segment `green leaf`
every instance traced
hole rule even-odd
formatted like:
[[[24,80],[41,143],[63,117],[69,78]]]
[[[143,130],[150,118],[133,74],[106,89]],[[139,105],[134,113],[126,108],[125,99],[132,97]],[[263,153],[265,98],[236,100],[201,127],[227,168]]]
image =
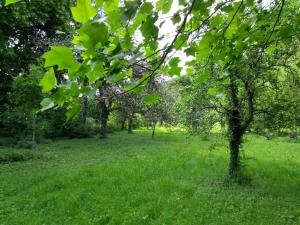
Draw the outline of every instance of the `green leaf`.
[[[157,40],[159,30],[155,25],[156,20],[157,22],[158,16],[156,15],[149,15],[146,20],[142,25],[140,29],[145,39],[145,41],[152,41]]]
[[[179,57],[175,57],[171,59],[169,63],[169,64],[171,67],[175,67],[178,66],[178,65],[180,61]]]
[[[177,13],[173,15],[171,19],[173,23],[174,24],[179,23],[181,21],[181,17],[180,17],[179,13]]]
[[[272,54],[276,49],[276,45],[271,45],[267,47],[266,52],[268,54]]]
[[[128,31],[127,33],[126,31],[125,37],[124,35],[124,39],[122,45],[122,46],[124,49],[128,49],[132,47],[131,38]]]
[[[246,0],[246,5],[250,7],[253,7],[255,4],[254,0]]]
[[[132,36],[133,35],[135,31],[146,19],[149,14],[151,14],[153,7],[151,3],[147,2],[146,2],[144,3],[143,3],[132,25],[131,27],[130,25],[129,32]]]
[[[232,38],[236,35],[234,34],[239,34],[238,24],[236,20],[236,18],[230,25],[226,31],[225,33],[225,37],[230,40],[230,39],[234,39]]]
[[[41,111],[44,111],[54,107],[55,105],[53,101],[49,98],[44,98],[40,104],[42,107]]]
[[[51,69],[46,73],[42,79],[39,84],[42,88],[42,91],[45,92],[51,91],[52,89],[56,87],[57,83],[57,80],[55,76],[54,70],[53,68],[49,68]]]
[[[196,78],[195,83],[197,84],[201,84],[205,83],[208,79],[209,77],[209,73],[203,73],[201,74]]]
[[[200,15],[204,17],[207,17],[209,14],[209,9],[213,2],[214,4],[214,1],[210,0],[206,1],[196,0],[193,8],[193,14],[196,15]]]
[[[145,86],[146,85],[142,85],[140,86],[139,86],[132,90],[133,93],[137,95],[139,94],[144,90]]]
[[[139,84],[139,86],[135,85],[137,84],[131,83],[125,83],[124,86],[124,90],[128,92],[128,93],[132,93],[139,94],[144,90],[145,84]],[[145,82],[146,84],[146,81]]]
[[[156,9],[158,10],[163,12],[161,13],[165,13],[164,14],[169,12],[171,8],[173,1],[174,0],[158,0],[156,4]]]
[[[194,73],[194,69],[192,68],[186,68],[186,75],[192,75]]]
[[[179,35],[174,44],[174,48],[177,50],[181,49],[181,48],[186,46],[187,45],[188,35],[186,33],[182,33],[184,34]]]
[[[147,2],[143,3],[143,4],[140,9],[140,13],[145,14],[150,14],[153,8],[152,4],[148,2]]]
[[[66,97],[64,89],[64,87],[59,87],[55,93],[54,96],[55,103],[60,106],[63,106],[64,103],[66,99],[65,99]]]
[[[78,31],[79,36],[75,36],[73,42],[74,44],[83,46],[87,51],[93,52],[95,51],[95,47],[99,45],[99,43],[101,47],[107,45],[109,37],[108,28],[104,23],[94,22],[86,22]]]
[[[133,88],[135,88],[135,85],[131,83],[125,83],[124,86],[124,90],[127,92],[132,92],[132,88],[134,90]]]
[[[22,0],[6,0],[5,2],[5,6],[15,3],[19,2],[20,1]]]
[[[207,57],[210,53],[214,39],[214,36],[209,32],[202,37],[202,38],[199,44],[199,51],[196,57],[198,61],[199,60],[202,60]]]
[[[179,0],[178,3],[179,1],[179,5],[186,5],[186,0]]]
[[[50,51],[49,51],[42,56],[45,60],[45,67],[49,67],[57,65],[59,70],[62,70],[67,69],[71,72],[75,72],[80,68],[80,64],[74,59],[73,54],[71,49],[67,47],[56,46],[52,46]]]
[[[234,9],[233,5],[229,4],[231,5],[227,5],[223,7],[221,7],[221,10],[227,13],[230,13],[234,11]]]
[[[87,72],[87,76],[90,82],[90,83],[94,83],[97,80],[104,77],[105,74],[104,71],[103,63],[99,62],[100,63],[95,63],[90,66],[91,70]]]
[[[180,61],[181,60],[177,57],[175,57],[171,59],[169,63],[170,67],[169,71],[168,69],[168,74],[171,76],[177,75],[178,76],[182,75],[181,74],[181,70],[182,68],[178,66],[178,65]]]
[[[111,77],[108,79],[113,83],[117,83],[123,80],[127,75],[125,72],[121,72],[117,74],[115,74]]]
[[[90,0],[77,0],[77,4],[76,6],[71,8],[71,10],[74,20],[78,22],[83,23],[88,22],[91,18],[95,16],[97,12],[96,8],[92,6],[92,4]]]
[[[211,19],[210,24],[212,28],[215,28],[221,25],[223,20],[223,19],[222,15],[219,14],[217,15]]]
[[[119,1],[120,0],[110,0],[108,1],[104,1],[104,7],[105,13],[107,16],[107,21],[110,27],[112,32],[113,32],[119,28],[120,28],[120,23],[122,19],[123,11],[118,7]]]
[[[69,107],[67,112],[66,113],[67,121],[68,121],[73,118],[75,117],[75,115],[79,113],[80,109],[80,104],[73,104],[73,105]]]
[[[198,47],[196,43],[192,43],[190,47],[186,49],[185,50],[184,52],[189,56],[195,56],[195,55],[198,51]]]
[[[172,76],[180,76],[181,74],[181,72],[182,68],[180,67],[171,67],[169,71],[168,72],[169,75]]]
[[[158,94],[151,94],[144,97],[144,104],[147,105],[152,104],[156,102],[160,99],[160,95]]]
[[[121,8],[122,12],[123,10],[122,20],[125,21],[132,20],[136,14],[140,6],[140,2],[136,1],[124,1],[124,8]]]
[[[290,37],[294,32],[292,26],[283,26],[285,27],[281,27],[279,30],[279,34],[282,39],[285,39]]]
[[[77,82],[72,82],[70,88],[69,87],[68,91],[70,95],[71,96],[77,98],[80,94],[80,92]]]
[[[146,73],[144,73],[142,77],[138,80],[138,83],[142,85],[145,85],[149,82],[150,74]]]
[[[216,96],[216,95],[218,91],[218,89],[216,88],[209,88],[207,92],[210,96]]]

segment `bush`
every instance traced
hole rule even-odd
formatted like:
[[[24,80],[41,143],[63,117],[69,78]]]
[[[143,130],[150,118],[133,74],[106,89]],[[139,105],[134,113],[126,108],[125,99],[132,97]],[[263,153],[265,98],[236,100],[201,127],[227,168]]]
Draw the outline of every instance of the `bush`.
[[[29,125],[28,117],[25,113],[15,108],[16,109],[8,109],[4,111],[4,112],[0,114],[0,125],[1,127],[0,132],[0,136],[5,137],[15,137],[20,136],[27,132],[28,130],[28,123]]]
[[[100,126],[99,121],[96,120],[92,118],[88,117],[85,124],[82,124],[81,121],[77,120],[75,120],[65,124],[63,133],[64,135],[64,137],[75,138],[86,138],[99,134],[100,130]],[[108,124],[108,131],[113,130],[116,128],[110,124]]]
[[[116,131],[120,131],[121,130],[120,126],[119,126],[115,123],[108,123],[107,133],[112,133]]]
[[[33,145],[35,144],[32,142],[32,137],[30,136],[25,136],[24,138],[20,138],[17,142],[16,140],[15,147],[23,148],[28,149],[30,149],[34,147]]]
[[[297,139],[297,133],[295,132],[290,132],[288,136],[290,138],[288,139],[294,140],[292,139]]]
[[[66,137],[71,138],[87,138],[91,136],[92,135],[92,131],[89,127],[89,126],[85,124],[86,125],[79,123],[81,122],[73,122],[71,123],[66,125],[65,130]]]
[[[0,163],[15,162],[26,161],[34,158],[38,158],[39,156],[35,153],[31,151],[25,150],[24,151],[20,150],[0,150]]]
[[[1,137],[0,140],[0,146],[6,146],[10,145],[13,141],[13,138],[9,137]]]

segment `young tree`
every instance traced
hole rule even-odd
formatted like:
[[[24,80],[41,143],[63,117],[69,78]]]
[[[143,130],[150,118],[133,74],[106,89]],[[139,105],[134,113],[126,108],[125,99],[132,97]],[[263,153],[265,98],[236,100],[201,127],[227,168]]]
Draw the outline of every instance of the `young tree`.
[[[43,97],[42,91],[39,85],[39,82],[43,74],[43,70],[38,66],[31,66],[29,74],[24,75],[15,77],[12,84],[12,90],[10,94],[9,93],[10,104],[13,108],[25,115],[24,120],[29,121],[32,132],[32,146],[36,145],[36,131],[38,120],[37,116],[40,109],[40,102],[42,101]],[[23,132],[25,131],[20,131]],[[12,134],[15,135],[17,134]]]
[[[236,3],[235,11],[228,16],[230,22],[225,24],[223,29],[217,29],[212,22],[200,41],[200,46],[209,49],[208,63],[199,65],[196,69],[199,73],[199,79],[206,82],[211,86],[208,90],[208,94],[215,96],[215,102],[217,102],[215,109],[222,110],[226,114],[228,132],[230,153],[229,174],[234,175],[239,169],[239,149],[242,142],[242,138],[252,122],[257,109],[258,94],[263,87],[267,88],[272,78],[269,73],[269,65],[276,57],[279,53],[281,61],[291,57],[291,52],[285,50],[289,48],[286,44],[288,40],[290,44],[297,40],[297,35],[296,31],[299,24],[295,23],[295,19],[287,18],[287,14],[284,14],[285,1],[282,1],[267,9],[261,8],[258,4],[251,8],[247,7],[247,3],[241,2]],[[288,27],[290,35],[282,31]],[[269,20],[270,16],[274,16],[275,20]],[[279,48],[283,44],[286,48]],[[226,19],[220,15],[221,20]],[[296,5],[290,5],[293,9]],[[196,55],[196,58],[202,56]]]
[[[144,97],[144,109],[142,114],[146,120],[150,123],[152,131],[152,139],[154,138],[156,129],[158,123],[165,124],[165,125],[172,124],[174,119],[173,111],[176,100],[173,92],[170,87],[170,81],[166,80],[165,77],[162,77],[151,80],[148,84],[143,93]]]

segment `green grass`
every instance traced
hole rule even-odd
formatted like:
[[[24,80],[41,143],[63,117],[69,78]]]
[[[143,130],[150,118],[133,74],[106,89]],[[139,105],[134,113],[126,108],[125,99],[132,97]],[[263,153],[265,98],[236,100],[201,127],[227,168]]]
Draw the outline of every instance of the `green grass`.
[[[214,150],[209,151],[212,141],[203,141],[197,137],[187,137],[181,133],[168,133],[160,131],[155,140],[151,140],[149,131],[136,131],[134,135],[123,133],[112,134],[107,140],[89,139],[60,140],[40,146],[35,150],[39,156],[26,161],[0,164],[0,225],[36,225],[47,224],[68,225],[107,224],[124,225],[165,224],[192,225],[205,224],[230,225],[239,224],[267,225],[300,224],[300,144],[281,139],[269,141],[257,136],[247,136],[247,141],[244,145],[245,161],[244,173],[251,178],[251,182],[242,184],[229,184],[226,179],[228,153],[224,142]],[[6,150],[0,147],[0,152]]]

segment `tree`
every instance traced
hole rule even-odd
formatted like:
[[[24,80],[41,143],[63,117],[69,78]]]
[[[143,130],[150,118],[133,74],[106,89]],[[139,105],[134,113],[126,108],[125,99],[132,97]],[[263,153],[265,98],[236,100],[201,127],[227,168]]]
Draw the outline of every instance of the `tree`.
[[[106,138],[107,136],[107,126],[110,113],[112,109],[113,100],[110,96],[111,92],[112,94],[110,87],[103,87],[97,91],[97,100],[99,105],[100,113],[100,138]]]
[[[41,89],[39,85],[39,82],[42,76],[44,71],[42,70],[40,66],[31,66],[29,74],[24,75],[20,76],[14,78],[12,85],[12,91],[9,95],[10,102],[11,108],[6,111],[5,115],[9,114],[13,117],[16,112],[19,112],[20,115],[23,114],[23,124],[26,120],[30,125],[24,124],[24,130],[17,129],[16,131],[10,130],[16,125],[8,125],[10,131],[6,131],[6,135],[14,136],[21,135],[26,135],[26,131],[28,132],[29,127],[32,132],[32,146],[36,145],[36,129],[37,119],[38,113],[40,109],[40,103],[44,97]],[[17,123],[22,121],[14,121]]]
[[[272,60],[276,58],[276,54],[280,53],[280,58],[284,60],[290,57],[290,53],[278,47],[288,41],[291,42],[296,39],[295,35],[296,27],[295,18],[287,20],[287,18],[280,20],[284,15],[283,10],[285,5],[285,1],[281,1],[268,9],[260,8],[260,6],[254,4],[254,7],[248,8],[246,3],[242,1],[235,4],[235,10],[229,16],[229,23],[222,29],[215,31],[215,27],[211,24],[209,30],[205,33],[200,41],[200,47],[202,43],[209,50],[209,63],[201,70],[201,63],[197,68],[198,71],[202,71],[199,75],[199,79],[207,80],[211,86],[208,90],[208,94],[215,96],[215,102],[220,103],[214,108],[223,110],[227,118],[227,123],[230,153],[229,174],[234,176],[239,168],[239,148],[245,133],[254,119],[258,97],[258,92],[263,86],[267,87],[271,79],[268,66]],[[290,28],[291,35],[282,32],[282,26]],[[271,14],[275,19],[274,21],[268,19]],[[262,32],[264,28],[267,32]]]
[[[280,50],[276,52],[277,57],[270,58],[270,62],[267,66],[270,79],[269,80],[268,87],[258,92],[259,97],[259,101],[257,101],[257,105],[258,110],[256,110],[258,114],[257,119],[253,125],[253,130],[270,138],[272,133],[285,134],[290,133],[291,135],[296,133],[299,125],[299,115],[296,113],[299,108],[299,68],[297,65],[297,60],[299,53],[296,47],[298,43],[292,42],[287,46],[282,46]],[[292,57],[282,57],[280,53],[282,50]],[[285,130],[285,132],[281,131]]]
[[[267,64],[266,53],[276,49],[279,43],[286,43],[293,40],[297,37],[299,28],[299,2],[295,0],[290,1],[288,5],[285,0],[271,2],[269,6],[262,6],[259,1],[252,0],[230,1],[219,2],[214,0],[202,1],[179,1],[181,8],[174,15],[172,20],[175,25],[179,24],[171,42],[159,50],[158,43],[163,36],[159,36],[159,29],[156,23],[160,13],[166,13],[170,11],[172,1],[158,1],[155,8],[148,2],[134,1],[125,1],[121,5],[117,0],[111,1],[96,1],[95,5],[89,1],[78,0],[77,5],[71,9],[75,22],[81,23],[81,27],[73,38],[73,48],[62,46],[54,46],[43,57],[45,61],[45,67],[49,68],[48,73],[52,73],[53,67],[57,67],[58,71],[66,71],[67,81],[59,87],[52,85],[50,90],[57,88],[57,93],[70,92],[69,96],[58,102],[56,97],[47,103],[51,106],[69,104],[68,116],[72,117],[80,109],[78,101],[80,95],[84,95],[88,92],[84,85],[85,76],[89,81],[89,88],[95,91],[104,87],[109,83],[114,84],[119,84],[124,80],[130,79],[133,65],[148,61],[150,65],[147,72],[136,82],[122,86],[122,90],[118,95],[130,92],[139,92],[161,71],[172,76],[181,74],[180,57],[172,57],[172,53],[180,50],[195,58],[186,65],[198,69],[198,65],[204,65],[205,70],[200,70],[213,76],[214,81],[208,91],[210,95],[223,95],[225,104],[224,109],[226,114],[230,146],[230,157],[229,174],[235,174],[239,167],[239,147],[243,136],[253,120],[257,84],[264,80],[259,76],[265,72],[260,65]],[[144,39],[135,43],[130,39],[140,31]],[[288,17],[286,13],[287,6],[296,13]],[[97,20],[97,10],[105,15],[101,20]],[[219,73],[205,72],[208,68]],[[73,82],[77,89],[69,89]],[[76,59],[73,55],[76,50]]]
[[[170,81],[166,80],[164,76],[151,80],[148,84],[143,93],[144,97],[144,105],[143,116],[150,125],[152,130],[152,139],[154,138],[157,125],[160,121],[161,124],[168,125],[172,124],[174,119],[173,110],[176,101],[173,93],[171,89]]]
[[[71,1],[64,1],[54,0],[44,1],[34,0],[30,2],[25,1],[3,7],[4,2],[1,0],[0,7],[0,69],[0,114],[2,114],[8,110],[12,110],[9,93],[17,91],[13,88],[14,79],[21,74],[23,78],[16,78],[21,80],[22,79],[30,73],[30,65],[37,64],[37,58],[41,56],[53,43],[63,43],[63,40],[67,39],[70,32],[70,9]],[[0,120],[0,126],[7,130],[13,124],[9,124],[3,120]],[[7,0],[6,4],[13,2]]]

